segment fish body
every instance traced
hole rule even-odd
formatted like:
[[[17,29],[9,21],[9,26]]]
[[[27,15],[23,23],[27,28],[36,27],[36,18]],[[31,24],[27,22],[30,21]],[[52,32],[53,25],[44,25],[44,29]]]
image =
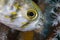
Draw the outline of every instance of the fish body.
[[[39,7],[31,0],[0,0],[0,3],[3,3],[1,4],[0,5],[1,6],[0,9],[0,22],[6,25],[7,26],[8,26],[13,29],[15,29],[21,31],[28,31],[40,28],[42,28],[43,24],[42,18],[43,19],[44,18]]]

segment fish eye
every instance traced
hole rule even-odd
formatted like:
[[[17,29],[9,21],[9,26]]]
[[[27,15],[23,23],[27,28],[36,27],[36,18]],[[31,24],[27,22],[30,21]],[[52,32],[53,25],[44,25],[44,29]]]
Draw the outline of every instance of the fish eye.
[[[37,11],[33,9],[29,9],[31,10],[28,10],[27,15],[28,19],[33,20],[37,18]]]

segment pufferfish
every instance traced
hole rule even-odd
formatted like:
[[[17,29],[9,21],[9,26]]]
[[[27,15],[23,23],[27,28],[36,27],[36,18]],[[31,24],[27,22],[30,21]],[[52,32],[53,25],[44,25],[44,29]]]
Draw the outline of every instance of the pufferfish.
[[[40,8],[31,0],[0,0],[0,22],[6,25],[7,26],[8,26],[13,29],[21,31],[27,31],[34,30],[40,28],[42,29],[43,27],[43,20],[44,18],[42,13],[41,12]]]

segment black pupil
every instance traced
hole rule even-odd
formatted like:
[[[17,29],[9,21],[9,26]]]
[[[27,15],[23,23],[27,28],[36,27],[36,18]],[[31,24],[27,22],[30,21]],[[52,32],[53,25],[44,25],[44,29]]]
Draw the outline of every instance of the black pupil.
[[[28,15],[30,16],[34,16],[34,13],[33,12],[29,12]]]

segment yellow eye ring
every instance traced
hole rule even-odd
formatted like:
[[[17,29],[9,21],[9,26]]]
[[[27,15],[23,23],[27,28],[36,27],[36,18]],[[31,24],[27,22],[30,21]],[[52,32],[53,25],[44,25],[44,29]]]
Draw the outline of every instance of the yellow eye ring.
[[[27,12],[27,18],[30,20],[32,20],[36,19],[38,15],[36,10],[33,9],[29,9]]]

